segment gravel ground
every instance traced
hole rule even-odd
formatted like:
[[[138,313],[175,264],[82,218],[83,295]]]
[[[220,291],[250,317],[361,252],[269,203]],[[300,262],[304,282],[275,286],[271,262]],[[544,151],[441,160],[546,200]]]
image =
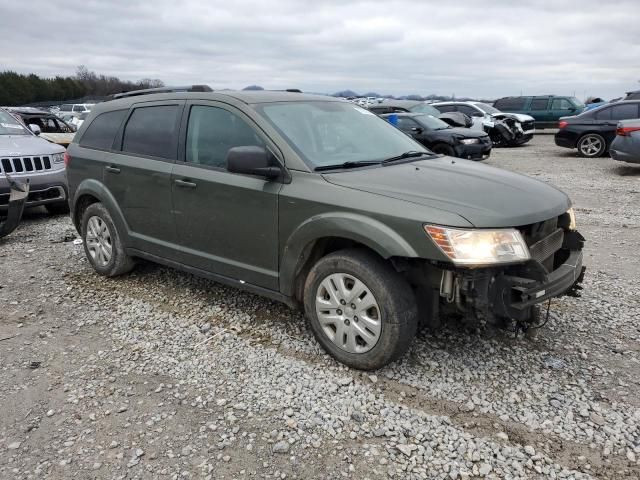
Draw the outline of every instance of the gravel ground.
[[[38,209],[30,210],[20,228],[0,244],[0,478],[202,478],[327,479],[614,478],[640,478],[640,325],[640,258],[636,253],[640,232],[640,167],[622,165],[609,159],[586,160],[553,145],[553,136],[544,134],[522,148],[494,150],[488,163],[535,176],[567,191],[574,200],[580,229],[588,240],[586,255],[588,270],[583,297],[553,300],[550,319],[534,341],[491,329],[470,331],[451,324],[436,332],[422,331],[405,359],[371,375],[342,367],[319,349],[299,312],[262,298],[149,263],[141,263],[131,275],[110,280],[95,275],[85,260],[82,248],[71,241],[76,233],[67,217],[49,217]]]

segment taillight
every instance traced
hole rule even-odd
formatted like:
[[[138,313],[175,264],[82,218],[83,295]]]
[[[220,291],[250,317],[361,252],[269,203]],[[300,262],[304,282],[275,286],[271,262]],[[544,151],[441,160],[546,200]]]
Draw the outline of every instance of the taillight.
[[[559,126],[560,129],[565,128],[568,124],[568,122],[566,121],[560,121],[558,126]]]
[[[631,132],[638,131],[640,131],[640,127],[618,127],[616,131],[616,135],[621,136],[630,136]]]
[[[68,152],[65,152],[64,155],[64,161],[65,167],[68,167],[70,163],[71,159],[71,157]]]

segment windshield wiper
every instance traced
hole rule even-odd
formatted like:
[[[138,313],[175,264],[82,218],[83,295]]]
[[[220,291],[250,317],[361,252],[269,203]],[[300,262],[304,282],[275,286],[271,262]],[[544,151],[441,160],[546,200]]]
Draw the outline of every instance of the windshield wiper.
[[[403,160],[421,157],[434,157],[435,154],[425,152],[413,151],[409,151],[403,153],[400,155],[392,157],[386,159],[381,162],[383,165]]]
[[[355,168],[363,166],[367,166],[380,164],[382,162],[378,161],[364,160],[366,161],[348,161],[341,164],[325,165],[319,166],[314,169],[314,171],[321,171],[337,169],[344,169]]]

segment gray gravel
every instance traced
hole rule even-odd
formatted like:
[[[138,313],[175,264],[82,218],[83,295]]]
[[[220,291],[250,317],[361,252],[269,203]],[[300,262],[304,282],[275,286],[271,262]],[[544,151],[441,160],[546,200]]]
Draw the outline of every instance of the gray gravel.
[[[319,349],[300,314],[271,301],[145,262],[128,276],[111,280],[96,276],[85,260],[81,246],[62,240],[74,231],[67,217],[48,217],[38,210],[29,211],[22,227],[0,243],[0,339],[0,376],[0,478],[353,478],[452,479],[483,478],[640,478],[640,356],[640,261],[636,251],[640,234],[640,168],[623,166],[609,159],[585,160],[553,145],[552,135],[540,135],[523,148],[494,150],[489,163],[536,176],[569,192],[574,200],[580,229],[588,237],[587,262],[589,268],[583,297],[553,300],[549,322],[532,341],[495,330],[469,330],[451,324],[436,332],[422,331],[406,358],[375,373],[358,372],[339,365]]]

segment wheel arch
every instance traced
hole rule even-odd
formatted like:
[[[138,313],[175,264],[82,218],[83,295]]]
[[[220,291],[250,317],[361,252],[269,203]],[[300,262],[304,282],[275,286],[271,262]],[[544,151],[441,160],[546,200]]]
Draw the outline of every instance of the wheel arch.
[[[413,247],[393,229],[377,220],[357,214],[345,213],[333,213],[316,216],[309,219],[297,228],[289,237],[284,246],[280,264],[280,291],[286,296],[299,298],[298,287],[304,280],[309,269],[318,259],[327,254],[344,248],[357,247],[366,249],[385,259],[389,259],[393,257],[418,257],[417,253]]]
[[[98,202],[102,203],[109,212],[124,244],[128,244],[128,234],[129,230],[121,210],[113,196],[103,184],[94,179],[87,179],[80,184],[76,190],[73,199],[71,216],[77,231],[81,234],[81,228],[82,216],[87,207],[92,204]]]

